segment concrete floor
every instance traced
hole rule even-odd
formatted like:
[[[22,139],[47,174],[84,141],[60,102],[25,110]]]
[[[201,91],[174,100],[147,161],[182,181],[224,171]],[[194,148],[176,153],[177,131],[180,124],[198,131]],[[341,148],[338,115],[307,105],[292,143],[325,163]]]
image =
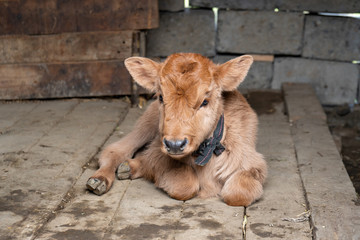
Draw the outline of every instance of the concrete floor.
[[[263,198],[249,207],[229,207],[218,199],[193,199],[185,202],[172,199],[149,183],[141,179],[137,180],[116,181],[110,192],[102,196],[96,196],[85,189],[86,180],[95,171],[98,154],[102,147],[119,139],[130,131],[136,120],[144,110],[129,108],[128,104],[120,100],[78,100],[4,102],[0,104],[0,239],[185,239],[360,239],[360,206],[356,205],[357,197],[326,125],[326,118],[314,93],[308,85],[284,85],[284,102],[276,102],[270,111],[260,112],[259,121],[258,151],[264,154],[270,167]]]

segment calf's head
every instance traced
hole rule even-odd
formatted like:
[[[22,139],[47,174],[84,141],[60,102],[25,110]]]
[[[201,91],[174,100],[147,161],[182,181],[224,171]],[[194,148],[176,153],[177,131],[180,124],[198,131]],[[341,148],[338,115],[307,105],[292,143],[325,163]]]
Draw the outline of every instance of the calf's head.
[[[179,159],[194,152],[205,139],[211,136],[223,111],[222,91],[234,91],[244,79],[253,61],[252,57],[246,55],[231,60],[221,65],[216,65],[208,59],[198,54],[185,53],[171,55],[162,63],[155,62],[147,58],[137,57],[132,57],[125,60],[125,65],[136,82],[143,87],[158,95],[160,117],[159,128],[162,145],[162,151],[174,158]]]

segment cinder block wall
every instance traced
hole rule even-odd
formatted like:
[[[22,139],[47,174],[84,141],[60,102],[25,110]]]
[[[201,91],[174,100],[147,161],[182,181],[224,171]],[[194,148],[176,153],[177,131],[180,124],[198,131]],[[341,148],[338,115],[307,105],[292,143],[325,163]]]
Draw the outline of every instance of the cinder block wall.
[[[191,9],[185,9],[183,0],[159,0],[160,18],[160,25],[158,29],[150,30],[147,36],[147,56],[164,58],[175,52],[196,52],[211,58],[219,64],[237,56],[245,54],[255,54],[255,61],[246,79],[239,87],[250,89],[280,89],[282,82],[307,82],[313,85],[321,102],[325,104],[333,104],[354,103],[355,99],[359,100],[360,65],[353,64],[353,60],[360,60],[360,19],[319,15],[320,12],[343,13],[360,13],[360,0],[294,0],[290,1],[278,0],[190,0]],[[212,8],[219,8],[217,23]],[[275,12],[276,7],[279,11]]]

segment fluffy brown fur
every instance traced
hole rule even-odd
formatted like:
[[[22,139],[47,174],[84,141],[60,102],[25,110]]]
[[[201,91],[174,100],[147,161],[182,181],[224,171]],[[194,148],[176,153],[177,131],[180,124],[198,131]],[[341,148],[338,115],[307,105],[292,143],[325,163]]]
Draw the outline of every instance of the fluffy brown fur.
[[[262,155],[257,152],[255,148],[257,129],[257,117],[244,98],[236,89],[244,79],[253,61],[251,56],[242,56],[229,61],[221,65],[216,65],[206,58],[198,54],[185,53],[170,55],[164,63],[158,63],[146,58],[136,57],[127,58],[125,65],[136,82],[145,88],[158,94],[160,99],[152,103],[137,123],[133,131],[119,141],[108,146],[102,153],[99,160],[100,167],[88,182],[88,188],[96,193],[101,194],[109,190],[115,178],[115,172],[119,166],[119,178],[129,178],[133,179],[143,177],[151,181],[173,198],[180,200],[186,200],[196,196],[205,197],[220,196],[228,205],[239,206],[248,206],[262,195],[264,182],[267,171],[267,167]],[[213,155],[209,162],[204,166],[199,166],[194,163],[195,159],[193,154],[204,140],[211,137],[221,114],[224,114],[225,124],[223,137],[221,142],[227,149],[219,156]],[[187,139],[187,144],[181,152],[176,154],[168,150],[164,143],[164,139],[180,140]],[[132,158],[136,151],[147,144],[147,148]],[[201,106],[205,99],[209,104]],[[99,189],[102,183],[103,190]]]

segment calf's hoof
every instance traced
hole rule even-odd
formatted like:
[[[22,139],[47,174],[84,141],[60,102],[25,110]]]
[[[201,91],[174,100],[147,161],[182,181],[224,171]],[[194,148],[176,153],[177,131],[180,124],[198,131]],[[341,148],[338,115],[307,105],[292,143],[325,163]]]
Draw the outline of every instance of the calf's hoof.
[[[97,195],[101,195],[105,193],[106,193],[107,189],[107,185],[105,180],[102,180],[98,178],[89,178],[86,184],[87,189],[96,194]]]
[[[131,169],[129,165],[129,162],[127,161],[123,162],[119,165],[119,166],[117,170],[117,176],[119,180],[123,180],[128,179],[131,177]]]
[[[247,207],[255,200],[243,197],[230,197],[232,196],[223,198],[223,200],[227,205],[232,206],[242,206]]]

